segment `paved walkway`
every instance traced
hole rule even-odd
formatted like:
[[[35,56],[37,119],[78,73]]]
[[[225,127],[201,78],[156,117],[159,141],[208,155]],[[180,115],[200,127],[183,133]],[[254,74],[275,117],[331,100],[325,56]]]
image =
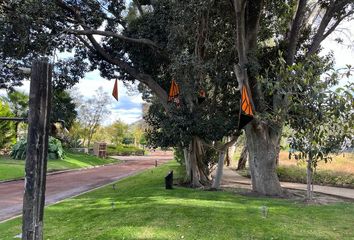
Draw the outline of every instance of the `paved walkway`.
[[[155,167],[156,159],[158,164],[165,163],[173,158],[171,153],[155,152],[148,156],[116,157],[121,160],[127,160],[122,163],[94,168],[48,175],[47,177],[46,200],[46,204],[51,204],[57,202],[66,198],[71,197],[98,187],[135,174],[146,169]],[[7,219],[15,216],[21,214],[24,188],[24,180],[19,180],[0,184],[0,222]]]
[[[233,184],[242,187],[251,189],[251,180],[248,178],[241,176],[235,171],[225,166],[224,170],[223,181],[222,186],[228,186]],[[314,192],[322,193],[334,196],[345,197],[343,198],[353,199],[354,201],[354,189],[334,187],[315,185],[314,186]],[[305,192],[307,188],[306,184],[286,182],[281,182],[281,186],[288,189],[305,190]]]

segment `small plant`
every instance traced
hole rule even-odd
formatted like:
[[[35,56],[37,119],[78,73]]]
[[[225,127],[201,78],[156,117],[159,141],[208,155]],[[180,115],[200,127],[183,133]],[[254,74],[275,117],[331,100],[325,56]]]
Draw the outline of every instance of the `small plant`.
[[[57,139],[53,137],[49,137],[48,154],[48,159],[62,159],[64,156],[64,151],[61,142]],[[12,150],[10,156],[14,159],[23,160],[26,158],[27,144],[27,140],[23,139],[20,139],[12,148]]]

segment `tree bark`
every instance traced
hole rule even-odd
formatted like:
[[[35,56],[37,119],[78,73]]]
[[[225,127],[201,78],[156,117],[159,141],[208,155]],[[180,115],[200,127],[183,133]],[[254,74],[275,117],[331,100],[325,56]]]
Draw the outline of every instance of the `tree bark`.
[[[282,196],[282,189],[278,178],[276,172],[276,163],[277,147],[278,139],[279,135],[275,134],[271,135],[269,131],[269,126],[265,125],[254,123],[247,126],[246,127],[247,147],[249,151],[249,160],[252,183],[252,187],[253,191],[263,195],[276,196]]]
[[[22,236],[22,240],[41,240],[43,237],[43,218],[45,199],[46,178],[47,164],[48,139],[49,133],[49,121],[51,98],[51,82],[52,66],[48,64],[48,60],[41,60],[33,62],[31,74],[29,105],[30,106],[29,113],[28,140],[28,144],[26,156],[25,177],[25,189],[23,203]]]
[[[242,170],[246,168],[246,163],[249,158],[249,154],[248,151],[247,146],[244,146],[242,150],[241,155],[239,159],[237,169],[235,170]]]
[[[234,157],[235,152],[236,148],[236,144],[234,144],[228,148],[228,153],[229,157],[231,160],[231,162]]]
[[[203,163],[203,157],[204,155],[202,143],[197,136],[193,137],[191,142],[189,146],[188,152],[184,154],[184,155],[187,160],[185,160],[186,164],[186,169],[190,173],[186,173],[187,177],[190,181],[190,183],[191,187],[195,188],[209,185],[210,183],[210,179],[209,179],[207,166]]]
[[[184,156],[185,164],[186,169],[185,182],[191,182],[191,168],[190,155],[189,150],[188,148],[184,148],[183,151]]]
[[[217,168],[216,174],[212,185],[212,189],[219,189],[220,187],[221,181],[223,174],[223,170],[225,157],[226,153],[225,151],[221,151],[219,154],[219,158]]]

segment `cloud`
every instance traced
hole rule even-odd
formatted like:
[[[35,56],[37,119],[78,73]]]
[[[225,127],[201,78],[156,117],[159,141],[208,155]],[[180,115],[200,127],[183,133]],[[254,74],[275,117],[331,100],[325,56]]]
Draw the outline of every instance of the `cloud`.
[[[132,108],[130,109],[111,109],[112,113],[108,119],[104,122],[105,125],[113,123],[114,121],[121,120],[129,124],[137,121],[141,119],[141,108]]]
[[[111,113],[107,119],[103,123],[104,125],[108,125],[119,119],[128,124],[132,123],[141,119],[142,117],[142,105],[143,101],[140,93],[132,95],[128,93],[128,89],[124,85],[122,81],[118,81],[119,101],[116,101],[112,96],[111,100],[109,104],[109,109]],[[75,87],[81,95],[87,98],[91,97],[95,95],[95,91],[100,87],[111,96],[114,84],[114,81],[109,81],[100,77],[99,71],[97,70],[86,74],[85,78],[81,79],[78,84],[75,85]],[[23,86],[17,87],[16,86],[16,90],[29,94],[30,81],[27,80],[23,81]],[[0,95],[6,96],[6,90],[0,90]]]
[[[143,101],[140,93],[134,94],[135,95],[128,94],[128,89],[124,85],[122,81],[118,81],[118,101],[114,100],[113,95],[109,104],[109,109],[111,112],[110,116],[105,120],[103,124],[107,125],[119,119],[128,124],[135,122],[142,118],[142,105]],[[81,79],[77,85],[75,86],[81,95],[88,98],[94,95],[96,90],[100,87],[107,93],[111,96],[114,85],[114,80],[109,81],[101,77],[99,72],[100,71],[96,70],[86,74],[85,78]]]

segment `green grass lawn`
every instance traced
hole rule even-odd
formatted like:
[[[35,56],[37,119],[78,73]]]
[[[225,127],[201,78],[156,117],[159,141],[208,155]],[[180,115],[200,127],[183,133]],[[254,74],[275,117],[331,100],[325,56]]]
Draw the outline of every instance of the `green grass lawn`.
[[[346,203],[327,205],[307,205],[279,199],[247,197],[228,192],[218,192],[206,191],[177,187],[173,190],[164,190],[163,178],[169,170],[178,168],[174,161],[160,167],[126,179],[118,182],[116,191],[110,185],[46,208],[45,215],[45,239],[65,240],[72,239],[98,239],[102,240],[119,239],[149,239],[153,240],[192,239],[228,240],[233,239],[312,239],[341,239],[354,239],[354,204]],[[21,232],[21,219],[17,218],[4,223],[0,224],[0,240],[11,239]],[[263,218],[260,209],[263,206],[267,206],[269,210],[268,218]]]
[[[97,157],[84,154],[76,153],[66,153],[64,159],[60,160],[48,160],[48,171],[52,171],[82,168],[118,162],[119,161],[109,158],[105,159],[97,158]],[[1,157],[0,155],[0,180],[7,180],[21,178],[24,176],[24,170],[25,160],[14,160],[9,158]]]

